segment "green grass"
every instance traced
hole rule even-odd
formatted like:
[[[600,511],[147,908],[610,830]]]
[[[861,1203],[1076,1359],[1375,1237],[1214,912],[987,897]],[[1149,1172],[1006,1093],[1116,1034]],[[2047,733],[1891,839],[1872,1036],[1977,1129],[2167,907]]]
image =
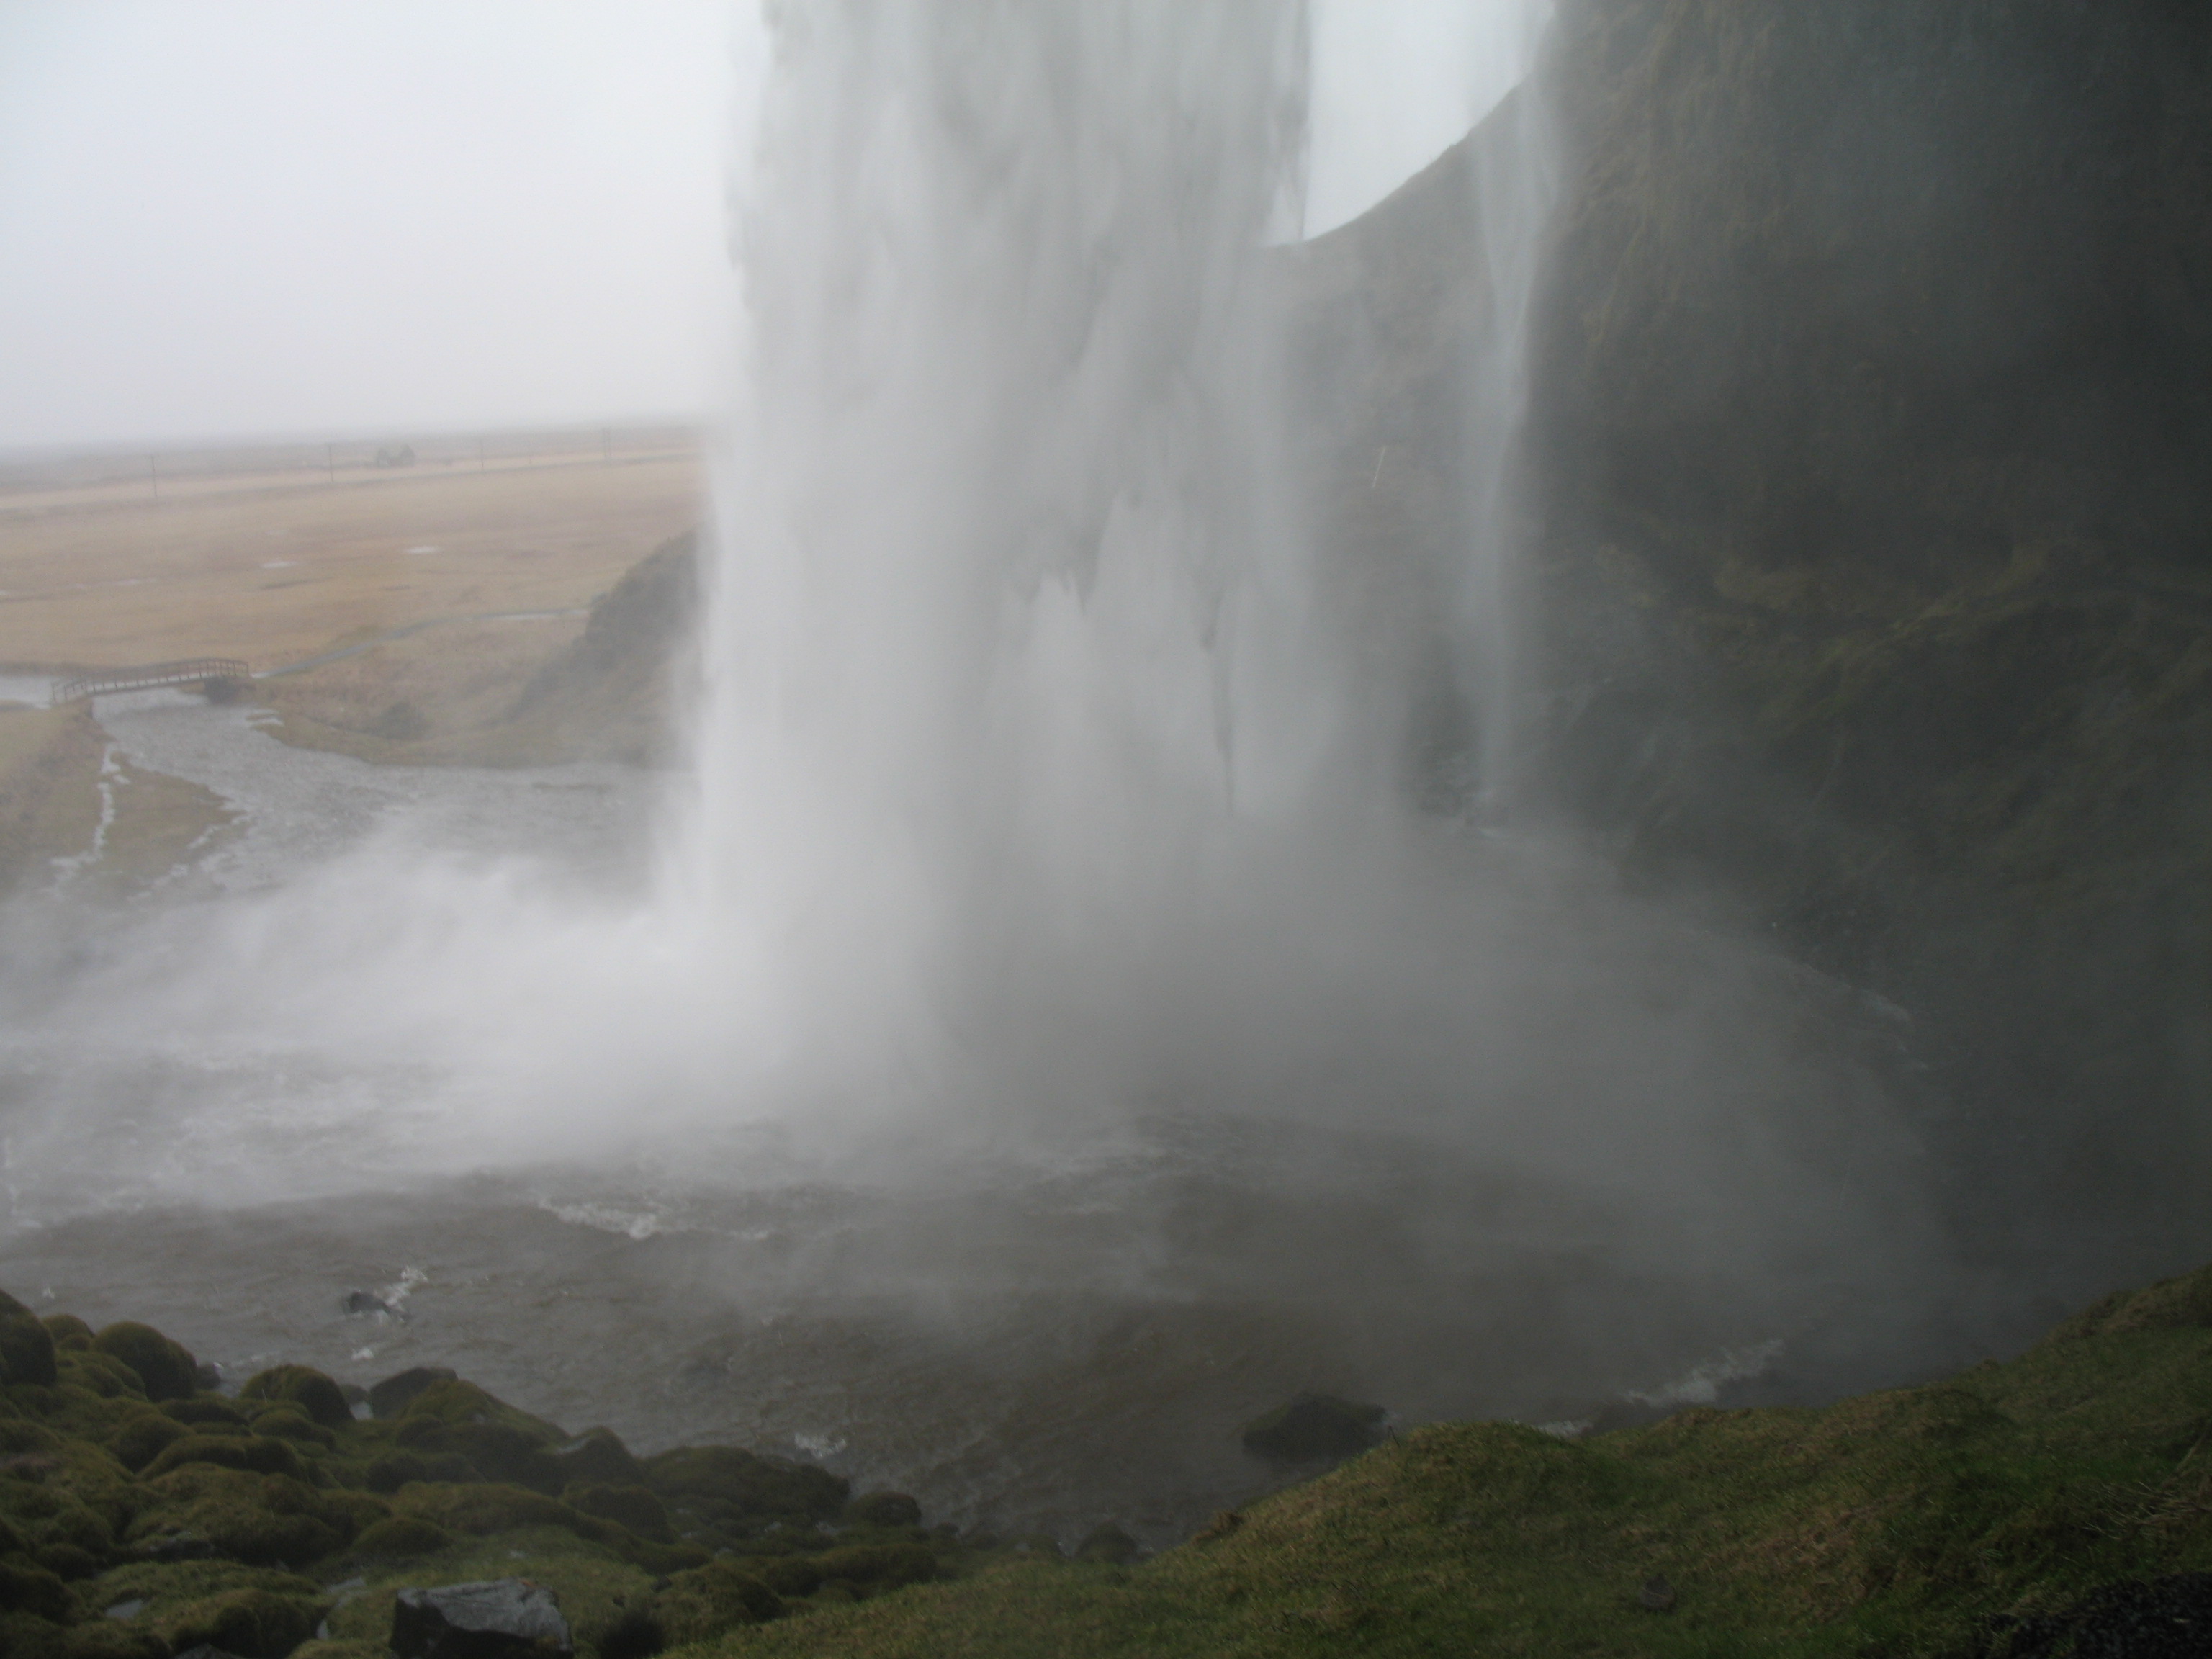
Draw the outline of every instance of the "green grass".
[[[2212,1463],[2199,1449],[2212,1429],[2212,1331],[2200,1323],[2210,1271],[2138,1294],[2139,1328],[2063,1330],[2009,1364],[1986,1364],[1943,1384],[1859,1397],[1824,1410],[1686,1411],[1658,1425],[1571,1443],[1509,1424],[1425,1427],[1314,1481],[1253,1505],[1239,1522],[1133,1569],[1027,1564],[739,1632],[687,1652],[757,1659],[775,1656],[1175,1656],[1511,1654],[1550,1655],[1964,1655],[1977,1651],[1994,1617],[2051,1611],[2112,1580],[2212,1566]],[[1659,1575],[1677,1592],[1670,1611],[1648,1611],[1638,1591]]]

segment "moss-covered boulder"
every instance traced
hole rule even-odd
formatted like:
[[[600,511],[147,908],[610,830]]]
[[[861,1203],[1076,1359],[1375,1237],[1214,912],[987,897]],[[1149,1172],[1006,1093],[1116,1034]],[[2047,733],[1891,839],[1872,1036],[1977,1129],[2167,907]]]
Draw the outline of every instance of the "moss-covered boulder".
[[[728,1563],[719,1562],[677,1574],[653,1597],[652,1614],[670,1646],[705,1640],[725,1631],[780,1618],[786,1610],[782,1599],[757,1577]]]
[[[136,1474],[143,1470],[168,1447],[190,1437],[191,1431],[185,1425],[149,1407],[128,1413],[106,1441],[106,1447],[124,1467]]]
[[[58,1350],[58,1382],[103,1400],[144,1400],[148,1398],[144,1385],[137,1370],[109,1354],[88,1347]]]
[[[723,1504],[743,1516],[819,1522],[837,1518],[850,1496],[849,1483],[816,1465],[765,1456],[725,1445],[673,1449],[642,1461],[647,1484],[666,1500],[679,1506],[690,1499]]]
[[[241,1401],[262,1401],[294,1406],[313,1421],[331,1429],[346,1425],[355,1419],[338,1383],[324,1373],[308,1366],[284,1364],[254,1375],[239,1390]]]
[[[259,1474],[219,1467],[192,1464],[146,1481],[148,1503],[125,1533],[125,1544],[153,1558],[214,1553],[251,1565],[305,1565],[343,1547],[353,1533],[355,1515],[301,1481],[281,1474]]]
[[[256,1435],[188,1433],[164,1448],[143,1471],[149,1480],[191,1464],[210,1464],[218,1468],[299,1479],[303,1473],[297,1452],[283,1439]]]
[[[425,1521],[454,1533],[481,1535],[532,1527],[557,1527],[598,1541],[609,1536],[612,1529],[606,1523],[585,1516],[563,1503],[528,1489],[497,1483],[417,1483],[401,1489],[392,1498],[393,1515]]]
[[[457,1381],[457,1373],[447,1367],[414,1367],[383,1379],[368,1389],[368,1400],[373,1419],[397,1418],[420,1395],[438,1382]]]
[[[665,1543],[673,1540],[668,1512],[659,1498],[643,1486],[578,1483],[563,1489],[562,1500],[581,1513],[619,1524],[641,1538]]]
[[[550,1495],[568,1483],[551,1450],[570,1438],[556,1425],[507,1404],[475,1385],[458,1380],[433,1382],[413,1398],[398,1418],[394,1437],[399,1448],[423,1457],[461,1457],[477,1476],[495,1482],[527,1486]]]
[[[148,1399],[159,1401],[191,1397],[198,1389],[198,1364],[190,1351],[148,1325],[126,1320],[103,1328],[93,1337],[92,1348],[121,1363],[136,1375]]]
[[[641,1466],[619,1437],[610,1430],[594,1426],[566,1443],[550,1447],[549,1451],[563,1486],[580,1483],[619,1486],[641,1485],[645,1478]]]
[[[335,1431],[311,1419],[295,1406],[287,1405],[256,1414],[251,1424],[252,1434],[283,1439],[299,1444],[332,1449],[338,1443]]]
[[[49,1333],[58,1350],[81,1350],[90,1346],[94,1334],[92,1327],[75,1315],[58,1313],[42,1316],[40,1322]]]
[[[178,1422],[203,1428],[222,1427],[243,1430],[250,1424],[246,1413],[222,1396],[203,1393],[191,1397],[165,1401],[158,1407],[163,1414]]]
[[[0,1292],[0,1382],[50,1385],[57,1382],[54,1336],[29,1309],[4,1292]]]

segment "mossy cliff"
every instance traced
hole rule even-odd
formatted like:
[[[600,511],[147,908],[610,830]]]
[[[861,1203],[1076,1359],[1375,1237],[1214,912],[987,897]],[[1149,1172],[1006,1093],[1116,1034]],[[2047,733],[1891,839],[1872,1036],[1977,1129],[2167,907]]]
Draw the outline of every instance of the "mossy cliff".
[[[1519,808],[1590,834],[1638,884],[1691,899],[1910,1013],[1928,1139],[1962,1248],[2075,1295],[2212,1252],[2212,10],[2142,0],[2010,0],[1928,8],[1857,0],[1784,8],[1739,0],[1568,0],[1542,77],[1561,168],[1533,340],[1513,667]],[[1484,218],[1515,134],[1508,109],[1364,219],[1294,253],[1303,368],[1325,523],[1342,568],[1380,593],[1373,633],[1413,674],[1406,750],[1421,788],[1474,726],[1439,618],[1467,558],[1466,370],[1490,307]]]

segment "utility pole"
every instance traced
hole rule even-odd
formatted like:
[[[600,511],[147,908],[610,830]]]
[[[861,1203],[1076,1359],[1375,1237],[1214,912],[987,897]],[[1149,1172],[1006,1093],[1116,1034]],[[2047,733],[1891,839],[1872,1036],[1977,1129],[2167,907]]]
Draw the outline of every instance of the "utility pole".
[[[334,443],[326,443],[326,481],[334,487],[335,479],[334,470]]]
[[[158,456],[149,454],[149,471],[152,482],[153,501],[157,505],[160,500],[159,485]]]
[[[603,465],[611,465],[610,429],[602,428],[602,434]]]
[[[485,471],[485,457],[484,441],[481,435],[476,440],[476,446],[479,472]]]

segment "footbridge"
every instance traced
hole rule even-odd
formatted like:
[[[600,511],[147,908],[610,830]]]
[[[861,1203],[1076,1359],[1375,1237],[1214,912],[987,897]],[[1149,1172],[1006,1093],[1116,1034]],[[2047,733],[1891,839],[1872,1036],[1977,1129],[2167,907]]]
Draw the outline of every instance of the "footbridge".
[[[238,659],[198,658],[131,667],[112,669],[55,682],[51,693],[51,702],[54,707],[103,694],[185,684],[248,680],[253,677],[247,663]]]

